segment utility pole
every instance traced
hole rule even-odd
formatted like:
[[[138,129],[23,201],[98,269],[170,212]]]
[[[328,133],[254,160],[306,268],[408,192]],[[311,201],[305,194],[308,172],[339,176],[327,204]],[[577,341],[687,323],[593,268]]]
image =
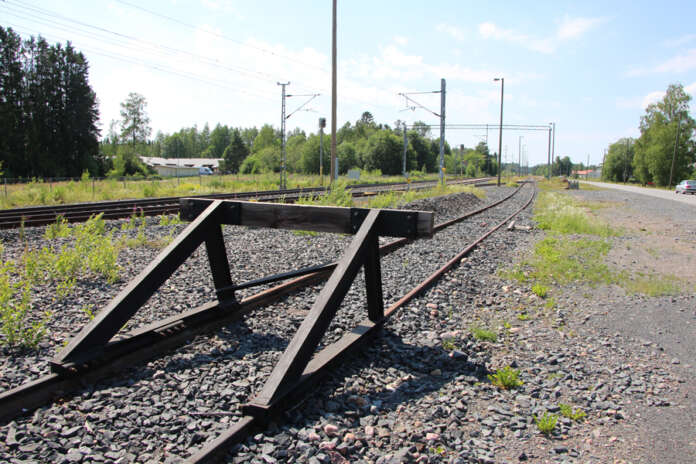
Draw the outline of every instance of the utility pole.
[[[279,189],[282,190],[286,189],[285,180],[285,137],[286,105],[286,86],[290,84],[290,82],[282,83],[278,82],[276,83],[282,87],[282,98],[281,121],[281,165],[280,176]]]
[[[440,155],[439,168],[440,169],[439,178],[440,183],[444,185],[444,153],[445,133],[445,129],[446,83],[444,78],[441,79],[441,89],[438,91],[416,92],[406,93],[400,93],[397,95],[404,97],[407,103],[411,101],[415,106],[408,108],[414,110],[418,107],[423,109],[434,115],[440,119],[440,142],[439,151]],[[408,95],[423,94],[433,94],[435,93],[441,93],[441,109],[439,114],[422,105]]]
[[[445,112],[446,90],[446,82],[443,77],[441,80],[441,102],[440,125],[440,184],[444,186],[444,153],[445,131]]]
[[[552,127],[551,129],[551,124],[550,122],[548,132],[549,130],[548,137],[548,145],[547,166],[547,179],[550,180],[551,174],[551,133]]]
[[[589,170],[590,162],[590,155],[589,152],[587,156],[586,179],[589,179],[589,174],[590,168]]]
[[[464,144],[461,144],[460,147],[460,177],[463,177],[463,173],[464,159],[463,155],[464,153],[464,148],[465,150]]]
[[[676,133],[676,137],[673,154],[673,158],[672,160],[670,173],[669,184],[668,188],[671,188],[673,178],[673,174],[676,156],[679,139],[680,126],[681,122],[681,114],[680,117],[678,121],[678,124]]]
[[[501,89],[500,112],[500,116],[499,139],[498,162],[498,176],[497,185],[499,186],[501,185],[502,157],[502,141],[503,119],[503,110],[504,88],[504,78],[495,78],[494,81],[501,80]]]
[[[320,176],[320,185],[323,186],[323,130],[326,125],[326,118],[319,118],[320,145],[320,164],[319,168]]]
[[[553,131],[552,151],[551,158],[551,163],[553,164],[555,161],[555,131],[556,125],[555,127],[555,122],[552,123]]]
[[[407,170],[406,161],[407,163],[407,149],[408,145],[407,132],[407,127],[406,123],[403,123],[403,137],[404,141],[403,158],[403,165],[402,172],[404,176],[408,177]]]
[[[626,141],[626,153],[624,167],[624,185],[627,181],[628,177],[628,171],[629,151],[629,142],[630,140],[627,136]]]
[[[518,138],[518,176],[521,176],[521,152],[522,150],[521,141],[523,137],[523,136],[520,135]]]
[[[335,179],[337,161],[336,156],[336,134],[337,120],[336,122],[337,113],[336,109],[337,105],[337,38],[337,0],[333,0],[332,17],[332,85],[331,134],[331,171],[330,175],[331,185]]]

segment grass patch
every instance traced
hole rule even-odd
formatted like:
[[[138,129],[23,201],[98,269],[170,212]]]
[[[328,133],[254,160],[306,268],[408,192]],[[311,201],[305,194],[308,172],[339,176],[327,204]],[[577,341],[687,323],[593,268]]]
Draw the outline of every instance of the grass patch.
[[[475,339],[480,341],[484,341],[497,342],[497,335],[494,331],[487,329],[479,327],[473,326],[470,330]]]
[[[517,317],[518,320],[522,321],[526,321],[530,319],[529,315],[525,313],[521,314],[520,313]]]
[[[545,286],[537,283],[532,286],[532,292],[536,295],[541,298],[545,298],[547,296],[549,288]]]
[[[561,415],[574,421],[580,421],[586,417],[586,413],[579,408],[575,410],[569,405],[561,403],[557,406],[559,406]]]
[[[505,390],[516,389],[523,385],[523,381],[519,379],[519,370],[514,369],[509,366],[500,369],[494,374],[489,374],[488,378],[494,386]]]
[[[455,343],[453,338],[447,338],[442,340],[442,346],[445,351],[453,351],[457,349],[457,347]]]
[[[675,276],[671,275],[666,276],[660,275],[652,275],[648,276],[641,273],[630,275],[623,273],[620,278],[620,284],[627,292],[635,294],[641,294],[652,297],[674,295],[681,293],[686,287],[685,282]]]
[[[555,429],[558,420],[558,416],[554,414],[550,414],[546,411],[541,417],[535,416],[534,419],[536,424],[539,431],[545,435],[550,435]]]
[[[537,223],[538,227],[546,231],[564,234],[574,234],[593,235],[601,237],[607,237],[619,235],[618,231],[614,230],[607,224],[587,214],[585,208],[579,205],[572,197],[552,192],[545,192],[540,195],[535,207],[534,219]]]
[[[577,282],[595,285],[602,283],[608,284],[617,282],[618,278],[604,262],[604,258],[611,248],[611,244],[605,240],[595,240],[587,238],[571,238],[552,235],[543,239],[535,245],[533,254],[531,258],[516,265],[510,270],[502,272],[503,276],[523,282],[537,281],[539,285],[557,284],[561,285]]]

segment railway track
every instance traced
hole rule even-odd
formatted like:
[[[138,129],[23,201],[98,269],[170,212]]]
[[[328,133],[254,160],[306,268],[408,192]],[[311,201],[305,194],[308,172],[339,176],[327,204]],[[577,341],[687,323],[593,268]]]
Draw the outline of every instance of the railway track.
[[[0,210],[0,229],[41,226],[55,223],[60,216],[69,222],[84,222],[94,215],[103,214],[103,219],[116,219],[127,218],[133,215],[157,216],[164,214],[176,214],[179,210],[179,202],[183,198],[235,199],[239,200],[276,201],[292,202],[304,196],[321,195],[326,193],[326,187],[312,188],[210,194],[187,197],[171,197],[125,200],[31,207]],[[402,191],[408,189],[424,189],[435,185],[438,181],[416,181],[409,183],[385,184],[362,184],[350,186],[351,193],[355,197],[371,196],[384,191]],[[479,178],[469,179],[449,180],[450,183],[481,185],[489,182],[491,178]]]
[[[279,275],[275,275],[238,285],[239,288],[247,288],[257,285],[265,285],[282,279],[293,279],[289,282],[269,288],[240,301],[240,311],[228,318],[210,318],[210,305],[197,308],[183,315],[171,317],[165,320],[137,330],[135,341],[122,346],[113,345],[110,352],[105,352],[99,361],[91,365],[79,366],[72,372],[54,373],[0,395],[0,416],[5,420],[34,408],[59,394],[63,398],[69,396],[69,392],[86,382],[94,382],[159,353],[164,353],[192,338],[196,334],[213,330],[223,324],[227,324],[256,308],[272,303],[292,292],[325,279],[334,267],[335,262],[311,269],[306,268]],[[384,320],[365,328],[364,332],[351,343],[358,345],[362,343],[402,306],[425,290],[484,240],[530,204],[534,194],[530,194],[529,199],[519,208],[472,241],[463,249],[387,309]],[[258,417],[248,415],[240,418],[236,425],[191,457],[190,462],[204,462],[224,454],[231,444],[238,442],[255,426],[260,423]],[[435,226],[434,231],[438,233],[498,206],[516,195],[524,187],[520,187],[509,195],[496,202]],[[339,359],[340,352],[335,352],[321,363],[308,366],[312,379],[326,373],[327,368]],[[409,239],[398,239],[380,246],[380,255],[387,255],[409,243]]]

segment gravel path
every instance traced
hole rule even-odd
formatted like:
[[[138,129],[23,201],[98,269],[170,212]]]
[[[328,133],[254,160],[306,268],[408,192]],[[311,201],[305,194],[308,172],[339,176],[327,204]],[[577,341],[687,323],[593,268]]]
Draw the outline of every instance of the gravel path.
[[[496,233],[424,295],[411,302],[389,321],[380,337],[341,368],[336,370],[282,420],[233,449],[227,462],[395,463],[408,462],[695,462],[693,396],[694,287],[680,296],[653,298],[628,296],[619,288],[589,289],[577,286],[552,290],[554,306],[534,295],[529,288],[499,278],[497,272],[525,254],[542,235],[541,231],[503,230]],[[320,289],[314,286],[205,337],[199,337],[169,355],[82,391],[79,397],[39,409],[31,415],[0,426],[0,462],[179,462],[235,421],[239,405],[257,392]],[[306,236],[289,233],[228,227],[224,229],[233,273],[248,278],[335,259],[351,238],[329,235]],[[431,240],[418,241],[382,259],[385,304],[394,301],[489,226],[505,217],[527,199],[531,187],[527,187],[509,204],[448,229]],[[629,211],[622,191],[581,191],[572,193],[610,206],[598,212],[632,224],[642,214],[641,227],[617,239],[617,249],[671,231],[669,244],[683,251],[694,245],[692,215],[656,204]],[[200,254],[155,298],[138,323],[189,308],[213,297],[204,254]],[[77,303],[66,305],[56,332],[37,355],[3,352],[0,389],[39,375],[48,356],[83,316]],[[364,315],[364,283],[359,275],[323,342],[328,344]],[[454,198],[423,201],[416,208],[438,207],[436,223],[479,205],[477,200],[464,194]],[[579,422],[563,417],[549,438],[538,432],[533,417],[558,412],[560,402],[583,410],[587,416]],[[524,383],[518,390],[500,390],[489,383],[487,375],[508,364],[518,369]],[[123,259],[128,275],[142,268],[157,251],[139,248]],[[475,340],[470,329],[476,325],[497,332],[496,342]],[[613,256],[616,266],[642,266],[663,270],[659,263],[632,263],[628,257]],[[92,281],[105,302],[119,289]],[[487,188],[489,202],[511,190]],[[531,226],[528,209],[516,223]],[[0,237],[7,248],[13,239],[9,232]],[[176,282],[205,289],[185,291]],[[163,234],[153,226],[147,233]]]

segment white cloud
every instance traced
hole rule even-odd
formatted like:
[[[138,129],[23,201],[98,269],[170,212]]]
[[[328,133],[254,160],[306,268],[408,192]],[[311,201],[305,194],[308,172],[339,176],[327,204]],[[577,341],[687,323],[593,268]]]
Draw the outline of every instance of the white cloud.
[[[443,32],[456,40],[463,41],[465,38],[465,32],[459,27],[441,23],[436,26],[436,30],[439,32]]]
[[[696,49],[691,49],[684,54],[676,56],[662,63],[655,68],[655,72],[668,72],[672,73],[688,71],[692,69],[696,69]]]
[[[686,34],[686,35],[679,37],[675,39],[670,39],[665,41],[664,44],[667,47],[677,47],[682,46],[688,43],[696,40],[696,34]]]
[[[651,92],[642,98],[641,105],[643,109],[647,108],[650,104],[655,103],[659,101],[664,97],[665,93],[664,91],[655,91]]]
[[[579,38],[592,28],[606,21],[606,18],[582,18],[584,17],[572,18],[566,16],[560,22],[555,33],[548,37],[535,37],[509,29],[503,28],[491,22],[485,22],[480,24],[478,28],[480,35],[485,39],[491,39],[505,41],[517,44],[530,50],[548,54],[555,52],[562,42]]]
[[[630,77],[642,76],[655,73],[675,73],[686,72],[696,68],[696,49],[691,49],[684,53],[673,57],[653,67],[642,67],[631,69],[625,74]]]
[[[396,44],[400,46],[406,46],[408,43],[408,38],[403,36],[395,36],[393,39]]]
[[[604,22],[605,18],[569,18],[567,15],[561,22],[558,28],[557,37],[562,40],[578,38],[591,28]]]
[[[696,96],[696,82],[693,82],[693,83],[684,87],[684,89],[688,94],[692,95],[692,97]]]

